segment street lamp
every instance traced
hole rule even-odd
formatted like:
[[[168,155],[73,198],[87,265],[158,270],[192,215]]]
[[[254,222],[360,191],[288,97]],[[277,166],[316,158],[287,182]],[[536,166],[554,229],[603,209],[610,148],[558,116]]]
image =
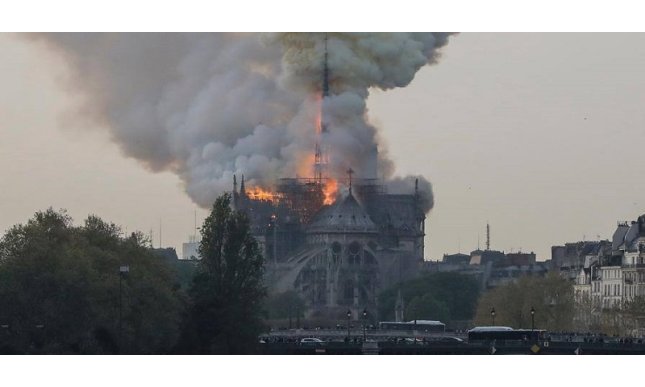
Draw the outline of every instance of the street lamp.
[[[535,314],[535,310],[533,306],[532,306],[530,311],[532,322],[532,332],[534,329],[535,325],[534,320]]]
[[[122,280],[125,275],[129,272],[129,265],[123,265],[119,267],[119,351],[123,350],[122,349]]]
[[[492,307],[490,312],[492,321],[492,324],[494,327],[495,323],[495,317],[496,313],[494,307]]]
[[[348,342],[349,344],[350,336],[350,326],[351,310],[348,309],[347,312],[347,328],[348,332],[347,339],[348,337]]]
[[[363,342],[366,342],[366,324],[367,314],[368,314],[366,309],[364,309],[363,314]]]

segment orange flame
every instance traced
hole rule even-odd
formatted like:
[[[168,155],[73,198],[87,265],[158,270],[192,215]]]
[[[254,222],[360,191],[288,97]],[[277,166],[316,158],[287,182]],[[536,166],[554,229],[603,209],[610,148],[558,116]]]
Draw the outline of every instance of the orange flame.
[[[315,159],[315,155],[313,153],[309,153],[303,156],[304,159],[299,163],[297,170],[297,175],[301,177],[308,177],[313,176],[314,172]]]
[[[338,182],[334,179],[329,178],[323,188],[324,199],[323,204],[328,205],[333,204],[336,198],[338,191]]]
[[[250,199],[264,201],[269,201],[275,203],[280,199],[280,196],[277,194],[267,190],[265,190],[259,187],[253,187],[246,190],[246,194]]]

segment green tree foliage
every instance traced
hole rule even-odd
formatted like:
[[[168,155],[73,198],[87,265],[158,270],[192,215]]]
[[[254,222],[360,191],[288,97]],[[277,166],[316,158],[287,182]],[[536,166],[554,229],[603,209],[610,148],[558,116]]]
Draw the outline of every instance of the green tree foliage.
[[[439,320],[445,322],[453,320],[470,320],[473,316],[480,290],[478,281],[470,276],[447,272],[445,273],[430,273],[417,278],[392,287],[382,292],[379,297],[379,319],[384,320],[394,320],[394,311],[399,288],[406,307],[405,314],[405,320],[418,319],[426,319]]]
[[[645,329],[645,297],[641,296],[636,296],[631,300],[623,302],[622,305],[617,305],[610,307],[605,307],[593,302],[590,296],[586,295],[577,299],[575,305],[576,314],[575,325],[577,331],[600,333],[611,335],[624,336],[635,336],[640,337]]]
[[[38,213],[24,225],[15,225],[0,239],[0,324],[6,326],[0,333],[0,353],[164,353],[169,351],[177,336],[184,296],[177,289],[175,272],[154,254],[142,234],[136,233],[122,238],[120,228],[91,215],[81,227],[74,227],[71,218],[63,211],[57,212],[51,209]],[[122,278],[122,330],[119,332],[119,269],[120,265],[129,265],[130,271],[127,277]]]
[[[582,294],[576,295],[574,305],[574,319],[573,324],[578,332],[591,332],[598,331],[598,329],[600,319],[597,318],[597,311],[591,297],[587,292]]]
[[[491,309],[495,308],[495,325],[508,326],[515,328],[531,328],[531,316],[530,311],[533,306],[535,313],[535,328],[553,331],[569,331],[573,330],[575,312],[573,293],[573,286],[571,282],[555,273],[550,273],[545,277],[521,277],[518,281],[509,283],[491,290],[483,294],[478,304],[475,320],[475,325],[492,325]]]
[[[202,258],[190,291],[191,303],[182,345],[178,350],[182,352],[197,353],[250,353],[256,349],[258,337],[262,330],[262,303],[266,293],[263,283],[263,258],[257,243],[250,232],[249,220],[244,213],[232,210],[230,205],[231,197],[228,193],[217,198],[210,214],[204,222],[202,229],[202,238],[199,251]]]
[[[413,297],[410,302],[406,305],[405,312],[405,316],[407,320],[414,320],[429,319],[430,317],[435,320],[444,321],[450,321],[450,311],[445,302],[439,301],[429,293],[427,293],[422,296]]]
[[[636,328],[641,328],[645,327],[642,322],[645,322],[645,296],[636,296],[630,301],[626,302],[623,308],[625,316],[632,320]]]
[[[626,336],[641,336],[645,326],[645,297],[641,296],[636,296],[630,301],[625,301],[621,307],[603,308],[597,307],[593,319],[596,324],[592,324],[589,331],[600,332],[611,335]]]

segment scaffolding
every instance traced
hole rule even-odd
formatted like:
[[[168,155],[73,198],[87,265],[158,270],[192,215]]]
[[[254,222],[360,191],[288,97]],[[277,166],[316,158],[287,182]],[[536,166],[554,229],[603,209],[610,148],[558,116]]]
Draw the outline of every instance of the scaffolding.
[[[308,224],[316,213],[323,207],[325,197],[323,188],[327,182],[327,178],[281,178],[277,188],[281,198],[281,203],[296,214],[302,224]]]

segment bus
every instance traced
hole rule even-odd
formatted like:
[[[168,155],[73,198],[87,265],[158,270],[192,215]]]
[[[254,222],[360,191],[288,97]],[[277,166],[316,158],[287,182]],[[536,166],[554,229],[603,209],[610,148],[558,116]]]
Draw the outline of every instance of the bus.
[[[533,342],[544,341],[546,330],[514,329],[510,327],[500,326],[485,326],[483,327],[476,327],[468,331],[468,343],[483,342],[505,342],[509,341],[522,342]]]
[[[445,333],[445,324],[439,321],[429,320],[413,320],[408,322],[379,322],[379,329],[384,330],[407,331],[419,331],[433,333]]]

